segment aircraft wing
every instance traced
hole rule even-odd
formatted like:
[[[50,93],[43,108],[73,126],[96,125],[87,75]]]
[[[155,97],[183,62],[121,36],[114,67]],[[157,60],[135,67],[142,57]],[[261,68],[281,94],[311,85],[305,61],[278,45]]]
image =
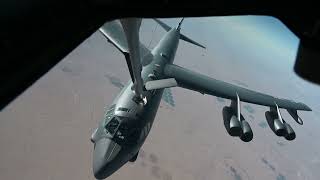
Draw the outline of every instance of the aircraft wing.
[[[118,21],[120,20],[113,20],[115,21],[111,21],[104,24],[99,30],[117,49],[123,53],[129,53],[128,45],[127,42],[126,37],[120,22]],[[143,57],[148,54],[151,54],[150,50],[146,47],[145,46],[144,44],[140,43],[140,52],[142,56]]]
[[[169,64],[165,66],[164,74],[169,78],[174,78],[176,81],[178,86],[205,94],[209,94],[215,96],[235,100],[237,99],[237,95],[240,97],[241,101],[265,106],[273,107],[277,104],[279,108],[284,108],[288,110],[298,110],[311,111],[311,109],[306,105],[302,103],[295,102],[290,100],[277,98],[272,96],[257,92],[231,84],[211,78],[209,77],[173,64]]]
[[[104,24],[99,30],[108,40],[110,42],[118,49],[123,53],[129,53],[126,37],[124,33],[123,29],[119,21],[115,20],[116,21],[111,21]]]
[[[133,73],[129,53],[129,49],[125,33],[121,24],[119,20],[113,20],[115,21],[110,21],[104,24],[99,30],[109,42],[115,46],[119,51],[123,53],[126,59],[131,78],[134,83]],[[152,59],[152,55],[149,49],[146,47],[140,42],[140,54],[142,58],[141,59],[143,65],[147,64],[150,62],[148,60]]]

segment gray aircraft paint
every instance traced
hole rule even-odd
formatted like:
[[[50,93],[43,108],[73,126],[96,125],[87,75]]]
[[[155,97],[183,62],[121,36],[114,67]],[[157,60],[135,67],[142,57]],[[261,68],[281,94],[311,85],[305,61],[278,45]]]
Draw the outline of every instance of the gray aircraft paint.
[[[133,82],[130,80],[114,100],[105,117],[100,123],[97,129],[92,135],[91,139],[94,144],[93,167],[93,172],[96,178],[103,179],[111,175],[129,161],[134,161],[139,151],[150,131],[160,103],[163,92],[163,88],[146,91],[144,94],[147,100],[146,104],[133,100],[136,96],[132,89]],[[176,28],[171,28],[164,24],[159,24],[168,31],[151,52],[151,56],[144,56],[153,60],[145,61],[141,75],[144,84],[149,81],[173,78],[177,81],[177,86],[215,96],[234,100],[239,95],[242,101],[266,106],[284,108],[296,110],[303,110],[310,111],[311,109],[306,105],[302,103],[297,103],[289,100],[277,98],[217,80],[173,64],[175,55],[180,39],[201,47],[203,46],[186,37],[180,33],[180,25]],[[118,49],[125,54],[128,53],[125,42],[117,42],[117,39],[111,39]],[[133,137],[121,134],[121,131],[129,127],[133,133]],[[113,125],[113,129],[108,129],[110,124]],[[116,37],[121,37],[118,33]],[[126,126],[121,127],[122,123]]]
[[[95,146],[93,162],[93,171],[96,178],[101,179],[108,177],[137,154],[149,133],[151,128],[163,94],[163,89],[149,91],[145,94],[148,101],[145,106],[136,103],[132,99],[135,95],[131,89],[132,81],[130,81],[122,90],[114,100],[112,104],[115,104],[115,109],[114,116],[125,117],[130,118],[130,121],[135,121],[135,123],[140,124],[140,131],[141,131],[139,139],[136,145],[128,147],[121,148],[110,141],[104,127],[108,120],[108,119],[102,120],[97,130],[92,136],[95,143]],[[144,67],[142,71],[142,77],[144,82],[152,80],[148,75],[153,74],[159,79],[163,78],[163,69],[166,63],[172,63],[174,59],[175,54],[179,41],[179,32],[173,28],[162,38],[157,46],[152,50],[153,60],[150,64]],[[130,112],[118,111],[119,107],[130,109]],[[110,150],[111,147],[114,151]],[[106,161],[106,156],[108,157]]]
[[[172,92],[170,88],[165,88],[163,92],[162,99],[164,101],[169,105],[172,107],[175,107],[175,103],[174,98]],[[109,74],[105,74],[105,77],[109,79],[110,83],[113,84],[113,85],[121,90],[125,86],[119,78],[115,76]]]

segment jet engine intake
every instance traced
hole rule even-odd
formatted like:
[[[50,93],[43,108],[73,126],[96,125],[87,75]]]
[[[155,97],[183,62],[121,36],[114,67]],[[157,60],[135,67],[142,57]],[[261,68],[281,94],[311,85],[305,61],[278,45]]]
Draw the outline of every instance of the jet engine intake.
[[[239,136],[242,141],[247,142],[251,141],[253,138],[253,133],[251,128],[249,124],[244,118],[241,113],[240,103],[240,99],[238,95],[237,96],[237,100],[232,100],[231,103],[230,107],[226,106],[222,110],[224,125],[226,129],[226,130],[230,136]]]
[[[234,114],[232,108],[227,106],[226,105],[223,109],[222,113],[223,115],[224,125],[226,129],[230,136],[240,136],[242,132],[242,128],[240,122]]]
[[[286,133],[285,127],[283,123],[280,120],[275,112],[271,111],[266,111],[265,114],[266,119],[269,126],[272,131],[278,136],[284,136]]]
[[[276,103],[276,107],[270,107],[270,111],[266,111],[265,114],[268,124],[271,130],[278,136],[282,136],[286,139],[290,141],[295,139],[296,135],[294,131],[290,125],[284,121],[284,120],[281,115],[278,105]]]

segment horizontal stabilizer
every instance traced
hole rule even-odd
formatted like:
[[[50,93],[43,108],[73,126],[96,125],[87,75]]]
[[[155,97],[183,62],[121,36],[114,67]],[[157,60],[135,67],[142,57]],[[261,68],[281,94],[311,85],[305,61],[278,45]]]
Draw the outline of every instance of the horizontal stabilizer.
[[[195,45],[203,48],[206,49],[206,47],[198,43],[193,40],[182,34],[180,34],[180,39]]]
[[[200,47],[206,49],[206,47],[195,41],[184,35],[180,33],[180,39],[195,45]],[[154,19],[161,27],[167,31],[170,31],[172,28],[160,20],[159,20],[155,18]],[[178,28],[177,26],[177,31],[180,31],[182,20],[183,22],[183,18],[180,22]]]
[[[175,87],[177,86],[177,83],[175,79],[174,78],[171,78],[167,79],[163,79],[159,80],[149,81],[145,83],[145,89],[148,90],[160,89],[164,88]]]

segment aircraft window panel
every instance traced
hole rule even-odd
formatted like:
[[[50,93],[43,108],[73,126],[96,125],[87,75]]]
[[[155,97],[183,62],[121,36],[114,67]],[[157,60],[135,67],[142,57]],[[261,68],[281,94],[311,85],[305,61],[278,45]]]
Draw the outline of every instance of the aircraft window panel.
[[[113,112],[111,113],[107,114],[109,113],[105,114],[105,119],[110,120],[113,116]]]
[[[139,137],[140,133],[140,129],[134,126],[130,126],[129,124],[125,123],[121,123],[121,124],[118,129],[116,133],[115,139],[116,138],[119,142],[120,143],[129,144],[136,143]]]
[[[118,128],[120,124],[120,123],[117,119],[116,117],[113,117],[106,125],[105,127],[108,132],[113,135],[114,135]]]
[[[130,109],[122,107],[120,107],[116,110],[120,111],[129,112],[130,110]]]

